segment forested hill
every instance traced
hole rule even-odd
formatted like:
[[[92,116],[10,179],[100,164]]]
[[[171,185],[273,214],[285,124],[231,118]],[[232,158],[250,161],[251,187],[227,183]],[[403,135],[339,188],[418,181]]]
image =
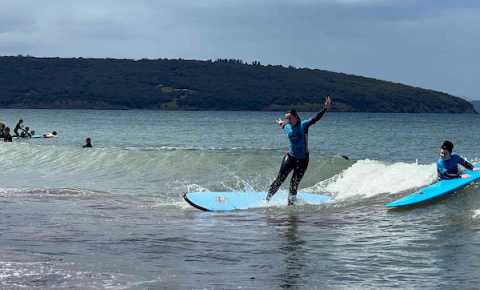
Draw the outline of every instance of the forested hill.
[[[476,111],[479,112],[480,112],[480,101],[472,101],[471,103],[473,104]]]
[[[149,60],[64,58],[40,58],[17,56],[19,57],[0,57],[0,108],[68,108],[119,109],[254,110],[284,110],[291,107],[307,111],[320,110],[324,95],[333,95],[335,111],[370,112],[440,112],[471,113],[475,112],[473,106],[463,99],[439,92],[363,77],[312,69],[265,65],[258,63],[246,64],[238,60],[196,61],[198,60],[167,59]]]

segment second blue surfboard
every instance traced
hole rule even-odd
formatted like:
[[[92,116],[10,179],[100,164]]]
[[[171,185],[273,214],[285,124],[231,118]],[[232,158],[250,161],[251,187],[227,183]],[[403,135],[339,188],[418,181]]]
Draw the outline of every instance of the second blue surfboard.
[[[474,182],[480,180],[480,171],[474,171],[466,170],[465,173],[471,176],[468,178],[459,178],[444,180],[439,181],[421,189],[421,190],[394,201],[386,204],[385,206],[390,208],[394,208],[412,206],[422,204],[444,196],[457,190],[461,189]],[[476,164],[478,168],[480,164]]]

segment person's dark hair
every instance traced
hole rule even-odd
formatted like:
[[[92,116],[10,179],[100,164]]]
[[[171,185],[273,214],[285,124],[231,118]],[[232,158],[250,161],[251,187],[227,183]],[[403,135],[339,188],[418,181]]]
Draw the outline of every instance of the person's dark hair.
[[[23,123],[23,119],[20,119],[18,123]]]
[[[52,135],[57,135],[57,133],[58,132],[54,131],[53,130]]]
[[[297,109],[292,109],[286,112],[287,113],[292,115],[299,121],[297,122],[301,122],[301,119],[296,110]]]
[[[447,140],[445,141],[444,141],[441,147],[441,148],[450,152],[451,153],[452,153],[454,146],[455,145],[451,142]]]

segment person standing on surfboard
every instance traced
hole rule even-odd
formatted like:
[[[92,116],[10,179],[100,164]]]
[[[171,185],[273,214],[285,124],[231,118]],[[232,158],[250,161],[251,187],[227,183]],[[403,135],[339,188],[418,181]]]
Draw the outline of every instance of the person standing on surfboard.
[[[444,141],[441,147],[440,152],[440,158],[437,162],[437,167],[438,177],[440,180],[447,179],[460,178],[458,177],[467,178],[471,177],[467,174],[462,174],[459,172],[458,165],[460,165],[467,169],[476,171],[480,168],[475,168],[472,164],[465,160],[457,154],[452,154],[453,148],[454,146],[452,142],[448,141]]]
[[[277,124],[284,130],[289,140],[290,144],[288,153],[284,156],[278,175],[270,187],[265,200],[270,201],[273,196],[278,190],[289,174],[293,169],[293,174],[290,183],[288,205],[292,205],[295,203],[298,186],[307,169],[309,161],[308,142],[308,131],[309,127],[318,122],[331,106],[331,100],[330,96],[326,96],[324,104],[324,109],[313,117],[305,121],[301,121],[297,111],[293,109],[285,113],[285,120],[279,119],[277,120]]]

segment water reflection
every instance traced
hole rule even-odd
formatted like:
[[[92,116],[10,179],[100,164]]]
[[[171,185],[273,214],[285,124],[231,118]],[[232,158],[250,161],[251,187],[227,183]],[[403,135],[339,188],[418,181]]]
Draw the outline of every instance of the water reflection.
[[[283,264],[277,268],[281,270],[278,274],[279,288],[286,289],[294,288],[303,286],[307,278],[307,274],[304,269],[306,266],[306,258],[305,241],[299,233],[299,227],[303,222],[296,212],[293,211],[279,217],[268,216],[268,223],[275,227],[278,231],[279,245],[279,249],[280,253],[283,257]]]
[[[475,220],[470,214],[479,206],[479,200],[473,197],[477,194],[467,191],[463,191],[449,199],[445,207],[448,206],[449,210],[445,212],[443,218],[444,222],[439,230],[433,234],[433,240],[429,243],[437,246],[432,247],[432,253],[437,261],[436,266],[438,272],[437,287],[442,288],[472,289],[477,288],[480,281],[476,271],[480,266],[480,255],[478,251],[480,232]]]

